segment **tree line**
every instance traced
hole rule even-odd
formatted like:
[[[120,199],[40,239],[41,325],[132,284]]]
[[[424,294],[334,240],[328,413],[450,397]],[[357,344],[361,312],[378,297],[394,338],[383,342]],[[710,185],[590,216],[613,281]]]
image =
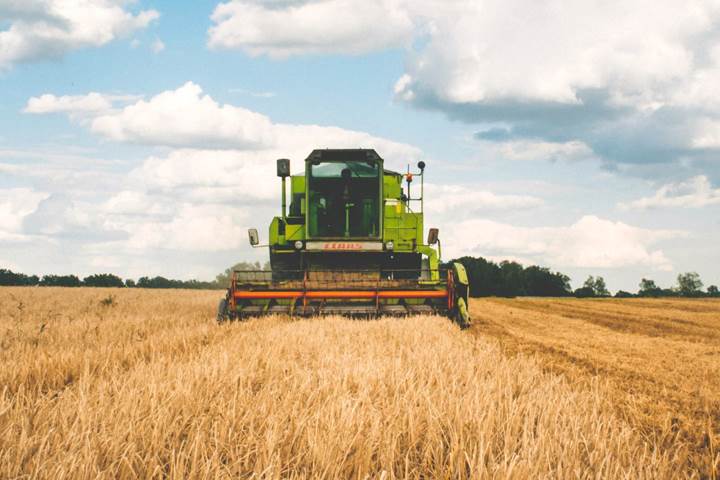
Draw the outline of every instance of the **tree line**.
[[[223,289],[228,287],[233,270],[253,270],[270,269],[269,262],[263,266],[258,262],[239,262],[216,276],[215,280],[209,281],[168,279],[162,276],[149,277],[143,276],[136,280],[129,278],[124,280],[119,276],[108,273],[88,275],[82,279],[76,275],[44,275],[40,277],[36,275],[29,275],[14,272],[8,269],[0,269],[0,286],[84,287],[147,288],[168,289],[172,288],[181,289]]]
[[[568,296],[572,294],[569,277],[559,272],[552,272],[547,268],[536,266],[524,267],[517,262],[505,261],[498,263],[479,257],[465,256],[449,262],[446,266],[453,262],[459,262],[465,267],[470,285],[470,295],[474,297],[489,296],[502,296],[506,297],[523,296]]]
[[[517,296],[564,297],[574,296],[580,298],[611,297],[603,276],[589,276],[580,288],[573,290],[570,284],[570,277],[560,272],[554,272],[547,268],[533,265],[526,267],[514,261],[503,261],[498,263],[479,257],[469,257],[465,256],[452,261],[460,262],[465,267],[470,285],[470,295],[474,297],[493,296],[513,297]],[[616,298],[677,296],[690,297],[720,297],[720,293],[717,286],[711,284],[704,292],[702,281],[696,271],[678,274],[676,285],[670,288],[659,288],[653,280],[644,278],[640,282],[638,291],[634,293],[621,290],[614,294]]]
[[[0,286],[29,286],[52,287],[105,287],[128,288],[172,288],[195,289],[213,289],[222,288],[215,281],[181,280],[168,279],[162,276],[148,277],[141,277],[136,281],[132,279],[123,279],[116,275],[107,273],[90,275],[81,279],[75,275],[45,275],[41,277],[34,275],[27,275],[20,273],[16,273],[6,269],[0,269]]]
[[[474,297],[493,296],[511,297],[522,296],[591,298],[612,296],[602,276],[589,276],[580,288],[573,290],[570,284],[570,277],[560,272],[554,272],[547,268],[534,265],[526,267],[514,261],[503,261],[498,263],[479,257],[466,256],[453,260],[465,265],[470,285],[470,295]],[[81,279],[75,275],[27,275],[0,268],[0,286],[24,286],[103,287],[131,288],[222,289],[227,288],[234,270],[270,270],[269,262],[262,265],[258,262],[240,262],[220,273],[211,281],[169,279],[161,276],[150,277],[144,276],[137,280],[127,279],[108,273],[90,275]],[[651,279],[642,278],[636,293],[620,290],[614,296],[619,298],[683,296],[688,297],[720,297],[718,286],[711,285],[704,291],[702,281],[696,272],[678,274],[676,285],[670,288],[661,288]]]

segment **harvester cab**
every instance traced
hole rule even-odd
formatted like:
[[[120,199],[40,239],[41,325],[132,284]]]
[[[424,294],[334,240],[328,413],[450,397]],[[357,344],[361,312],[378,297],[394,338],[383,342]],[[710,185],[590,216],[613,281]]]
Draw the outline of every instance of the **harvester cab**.
[[[469,325],[467,276],[462,264],[441,265],[439,230],[430,228],[426,240],[423,236],[423,203],[425,162],[418,162],[418,172],[401,173],[385,170],[383,160],[373,149],[327,149],[313,151],[306,159],[303,174],[291,175],[289,159],[277,160],[277,174],[281,179],[281,214],[270,221],[268,245],[261,245],[257,229],[249,229],[249,239],[252,247],[269,247],[271,271],[234,271],[225,297],[219,304],[218,321],[274,314],[284,314],[304,316],[334,314],[365,317],[386,315],[441,314],[449,316],[463,328]],[[419,186],[412,186],[415,178],[419,178]]]

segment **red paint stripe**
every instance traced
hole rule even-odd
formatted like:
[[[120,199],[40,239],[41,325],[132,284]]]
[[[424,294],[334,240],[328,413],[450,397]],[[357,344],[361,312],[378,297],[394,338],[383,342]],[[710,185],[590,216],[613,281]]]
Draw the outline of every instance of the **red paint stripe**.
[[[235,299],[295,299],[304,297],[314,299],[362,299],[383,298],[446,298],[448,295],[446,290],[393,290],[371,291],[309,291],[304,293],[301,291],[235,291],[233,295]]]

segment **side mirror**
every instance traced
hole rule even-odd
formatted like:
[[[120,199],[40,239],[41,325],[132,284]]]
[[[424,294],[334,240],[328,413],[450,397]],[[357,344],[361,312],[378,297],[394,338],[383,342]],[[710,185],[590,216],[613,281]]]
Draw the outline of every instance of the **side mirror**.
[[[259,243],[259,237],[257,229],[253,228],[252,228],[248,230],[249,240],[251,246],[257,246]]]
[[[438,228],[430,228],[428,232],[427,243],[429,245],[433,245],[437,243],[438,242],[439,230]]]
[[[277,177],[286,177],[290,176],[290,159],[277,159]]]

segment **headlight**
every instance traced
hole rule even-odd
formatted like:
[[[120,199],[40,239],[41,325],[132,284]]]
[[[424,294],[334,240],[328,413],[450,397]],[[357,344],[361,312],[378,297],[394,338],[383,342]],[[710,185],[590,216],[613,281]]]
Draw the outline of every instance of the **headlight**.
[[[393,241],[389,241],[385,243],[387,244],[385,245],[387,250],[392,250],[394,249],[394,245]]]
[[[294,244],[295,249],[300,250],[303,248],[303,242],[298,240]]]

